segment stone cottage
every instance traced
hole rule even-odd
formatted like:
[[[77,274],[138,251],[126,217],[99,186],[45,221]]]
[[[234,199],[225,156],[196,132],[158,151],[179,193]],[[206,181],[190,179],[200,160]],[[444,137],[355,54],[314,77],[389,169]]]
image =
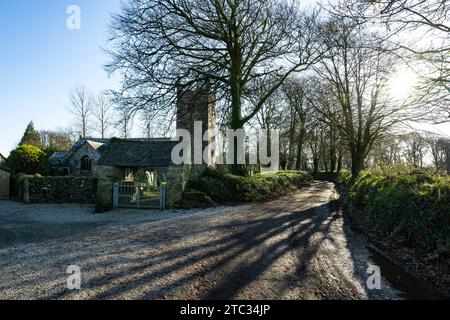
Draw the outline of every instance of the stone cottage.
[[[199,172],[208,165],[214,165],[214,155],[213,151],[209,154],[207,162],[200,166],[174,165],[171,158],[172,150],[180,142],[170,138],[136,139],[98,139],[90,138],[84,139],[80,138],[68,152],[56,152],[50,159],[51,173],[56,176],[94,176],[98,177],[97,194],[97,207],[99,211],[107,210],[112,208],[112,201],[113,184],[117,182],[133,180],[138,172],[154,175],[167,181],[167,205],[170,206],[181,199],[185,184],[191,175]],[[215,97],[206,90],[200,91],[179,91],[177,105],[177,129],[187,129],[193,137],[195,122],[202,121],[203,133],[215,130]],[[203,150],[213,142],[213,136],[208,136],[208,140],[203,142]],[[194,146],[192,142],[192,154]]]
[[[95,176],[97,164],[102,155],[106,150],[109,143],[109,139],[84,138],[80,138],[72,147],[69,151],[63,152],[55,152],[49,159],[50,168],[52,176],[72,176],[76,177],[85,176]]]

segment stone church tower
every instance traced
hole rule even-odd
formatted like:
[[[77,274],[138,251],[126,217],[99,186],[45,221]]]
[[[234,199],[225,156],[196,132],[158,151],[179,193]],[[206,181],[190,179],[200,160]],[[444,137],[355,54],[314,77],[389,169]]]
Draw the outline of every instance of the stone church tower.
[[[205,89],[194,91],[188,91],[180,89],[179,88],[177,102],[177,129],[183,129],[188,130],[191,134],[191,145],[192,149],[191,154],[192,164],[194,161],[194,148],[196,147],[194,141],[194,128],[195,122],[202,122],[202,134],[205,134],[209,130],[215,133],[216,113],[216,99],[215,95],[211,94],[209,90]],[[202,152],[210,145],[214,142],[214,135],[208,134],[207,141],[203,141],[201,148]],[[209,150],[208,155],[208,161],[203,160],[203,164],[214,166],[214,150]]]

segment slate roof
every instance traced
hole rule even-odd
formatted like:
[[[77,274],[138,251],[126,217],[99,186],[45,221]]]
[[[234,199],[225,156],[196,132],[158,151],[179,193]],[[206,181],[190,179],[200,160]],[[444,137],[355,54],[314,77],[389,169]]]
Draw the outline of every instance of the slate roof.
[[[49,157],[49,161],[50,165],[55,166],[68,166],[69,154],[71,153],[67,152],[55,152]]]
[[[97,150],[97,148],[101,147],[101,145],[108,144],[110,140],[109,139],[89,138],[80,138],[72,147],[69,151],[69,157],[76,152],[87,142]],[[98,147],[94,147],[95,144]]]
[[[98,162],[99,165],[107,165],[123,167],[168,166],[173,164],[171,158],[172,149],[179,143],[168,139],[128,139],[126,140],[119,140],[116,142],[109,144],[107,149]]]

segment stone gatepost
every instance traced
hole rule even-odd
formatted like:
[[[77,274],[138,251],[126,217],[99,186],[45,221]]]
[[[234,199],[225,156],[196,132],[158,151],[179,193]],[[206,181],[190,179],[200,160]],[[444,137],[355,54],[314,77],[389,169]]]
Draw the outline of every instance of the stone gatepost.
[[[115,174],[115,168],[111,166],[98,165],[96,174],[98,179],[97,189],[96,204],[96,212],[104,212],[113,209],[113,185],[117,177]]]
[[[167,174],[166,199],[166,208],[173,208],[174,205],[182,200],[186,185],[189,180],[194,178],[201,174],[207,167],[206,165],[175,165],[168,167]]]
[[[166,204],[167,208],[172,208],[176,203],[181,201],[183,192],[185,188],[187,182],[187,178],[190,166],[184,165],[175,165],[168,167],[166,179]]]

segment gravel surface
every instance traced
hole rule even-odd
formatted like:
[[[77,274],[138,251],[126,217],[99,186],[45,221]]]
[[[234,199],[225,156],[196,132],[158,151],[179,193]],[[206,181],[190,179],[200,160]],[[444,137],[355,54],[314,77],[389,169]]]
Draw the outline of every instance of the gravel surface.
[[[332,183],[318,182],[313,185],[284,198],[272,202],[233,207],[223,207],[211,209],[173,212],[149,212],[120,210],[98,215],[92,215],[92,207],[75,205],[26,205],[0,200],[0,299],[363,299],[398,298],[397,293],[383,280],[381,290],[367,290],[367,269],[370,262],[364,241],[351,231],[336,206],[337,195]],[[82,288],[78,291],[69,291],[66,286],[67,276],[66,271],[69,265],[78,265],[82,272]]]

